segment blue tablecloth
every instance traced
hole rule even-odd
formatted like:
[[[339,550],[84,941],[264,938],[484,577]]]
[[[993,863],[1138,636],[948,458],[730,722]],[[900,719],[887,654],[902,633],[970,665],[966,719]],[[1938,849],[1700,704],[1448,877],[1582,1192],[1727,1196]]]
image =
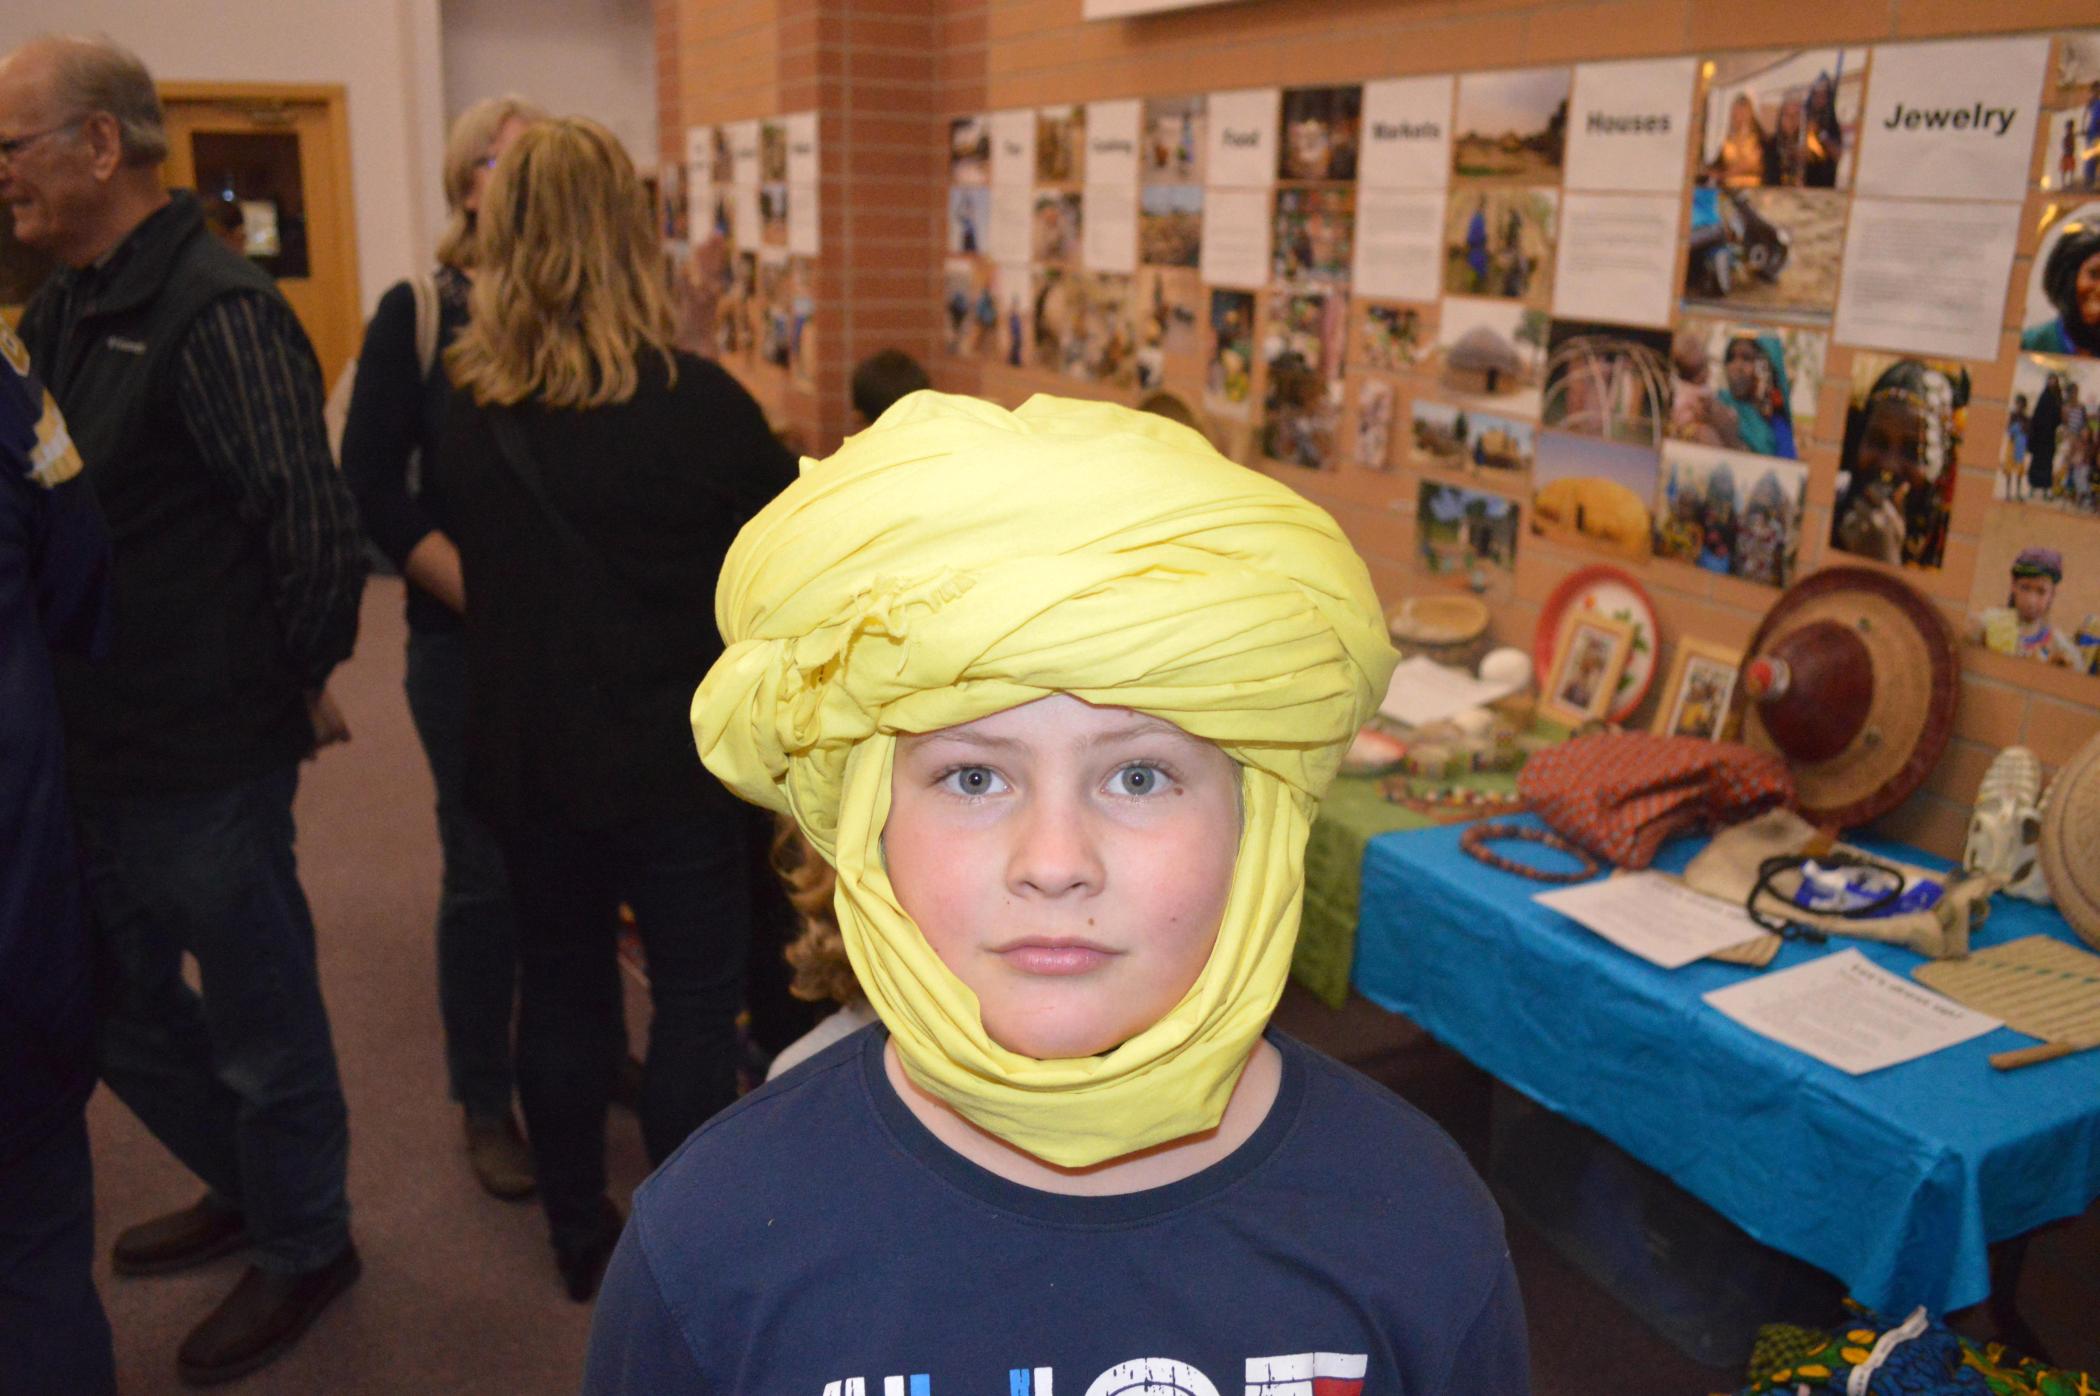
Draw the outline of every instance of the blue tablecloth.
[[[2100,1193],[2100,1050],[2003,1073],[1988,1066],[1987,1055],[2034,1042],[2005,1028],[1947,1051],[1856,1078],[1751,1032],[1702,1002],[1701,994],[1758,972],[1704,961],[1670,972],[1643,961],[1530,900],[1544,886],[1485,866],[1460,851],[1456,826],[1377,837],[1365,852],[1353,984],[1369,1000],[1408,1017],[1496,1077],[1608,1138],[1724,1214],[1758,1240],[1834,1273],[1860,1301],[1897,1316],[1922,1303],[1938,1314],[1989,1296],[1987,1244],[2080,1212]],[[1999,896],[1975,948],[2041,932],[2077,943],[2054,911]],[[1854,938],[1785,945],[1773,970],[1849,946],[1907,977],[1918,955]],[[1701,843],[1689,838],[1666,845],[1655,867],[1680,872]],[[1945,866],[1913,849],[1859,841],[1903,862]],[[1550,861],[1559,855],[1526,844],[1497,848]]]

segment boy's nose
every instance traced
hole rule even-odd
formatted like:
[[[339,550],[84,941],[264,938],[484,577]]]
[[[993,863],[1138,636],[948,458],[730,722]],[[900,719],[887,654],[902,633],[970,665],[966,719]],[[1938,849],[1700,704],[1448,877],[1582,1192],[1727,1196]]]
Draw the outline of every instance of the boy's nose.
[[[1008,872],[1009,888],[1018,896],[1051,899],[1100,891],[1105,871],[1087,814],[1077,801],[1044,799],[1031,802],[1017,823]]]

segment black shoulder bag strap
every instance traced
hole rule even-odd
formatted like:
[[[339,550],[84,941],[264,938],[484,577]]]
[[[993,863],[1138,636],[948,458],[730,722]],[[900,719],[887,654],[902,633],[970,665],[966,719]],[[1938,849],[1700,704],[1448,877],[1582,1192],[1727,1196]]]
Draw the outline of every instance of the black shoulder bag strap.
[[[493,405],[484,410],[501,460],[550,524],[566,549],[607,585],[610,598],[647,596],[647,590],[634,585],[582,534],[547,494],[537,459],[513,408]]]

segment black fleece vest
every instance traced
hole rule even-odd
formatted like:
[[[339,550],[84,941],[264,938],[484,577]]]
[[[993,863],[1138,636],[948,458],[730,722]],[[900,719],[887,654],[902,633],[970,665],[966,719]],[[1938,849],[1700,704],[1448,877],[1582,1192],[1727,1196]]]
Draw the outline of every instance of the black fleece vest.
[[[241,520],[231,494],[212,474],[183,422],[178,358],[188,329],[212,301],[240,291],[279,295],[268,275],[209,235],[194,197],[180,193],[138,228],[106,283],[74,294],[61,319],[61,289],[46,285],[24,312],[23,337],[67,419],[113,543],[113,643],[101,663],[60,656],[57,675],[73,789],[83,795],[157,794],[223,788],[299,759],[313,742],[301,684],[285,650],[273,602],[264,523]]]

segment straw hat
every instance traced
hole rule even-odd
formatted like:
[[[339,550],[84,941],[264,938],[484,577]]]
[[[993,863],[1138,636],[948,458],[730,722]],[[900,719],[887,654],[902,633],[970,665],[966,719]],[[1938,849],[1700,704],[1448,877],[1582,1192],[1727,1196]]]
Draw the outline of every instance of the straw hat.
[[[1937,610],[1911,586],[1885,572],[1851,566],[1827,568],[1795,584],[1774,604],[1752,638],[1742,682],[1749,700],[1741,738],[1747,745],[1784,756],[1794,774],[1802,814],[1820,825],[1846,827],[1865,823],[1892,809],[1925,781],[1950,740],[1958,690],[1959,664],[1954,642]]]
[[[2069,924],[2088,943],[2100,950],[2100,736],[2093,738],[2061,768],[2044,799],[2039,858],[2052,895]]]

